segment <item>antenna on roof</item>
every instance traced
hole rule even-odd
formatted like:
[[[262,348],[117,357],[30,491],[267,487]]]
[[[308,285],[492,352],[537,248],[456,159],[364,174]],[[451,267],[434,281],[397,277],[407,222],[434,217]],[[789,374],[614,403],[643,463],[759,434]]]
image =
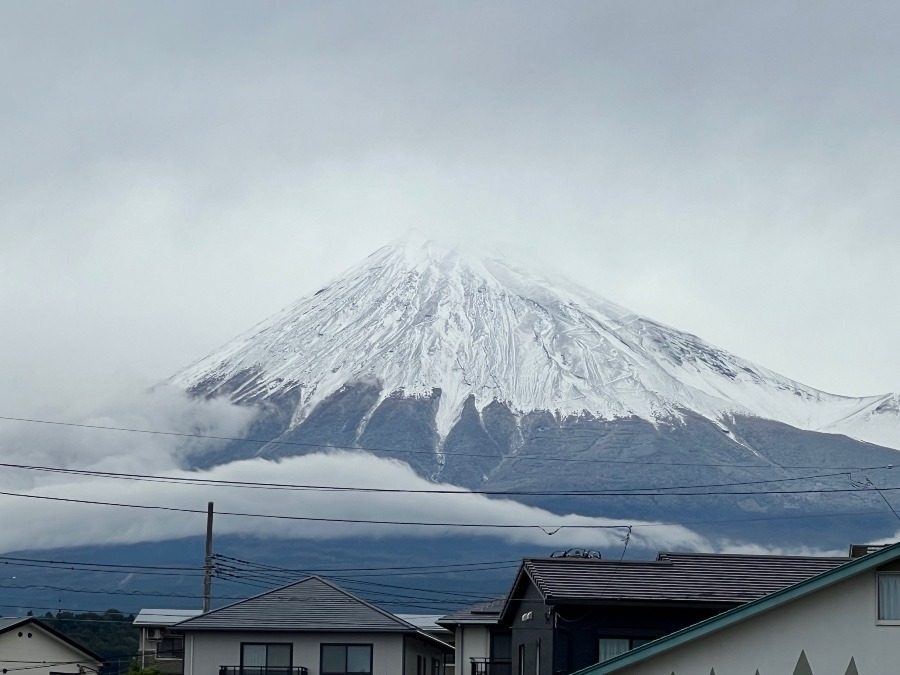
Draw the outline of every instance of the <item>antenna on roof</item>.
[[[553,552],[550,556],[552,558],[572,558],[595,559],[601,559],[601,554],[599,551],[586,549],[575,548],[566,550]]]

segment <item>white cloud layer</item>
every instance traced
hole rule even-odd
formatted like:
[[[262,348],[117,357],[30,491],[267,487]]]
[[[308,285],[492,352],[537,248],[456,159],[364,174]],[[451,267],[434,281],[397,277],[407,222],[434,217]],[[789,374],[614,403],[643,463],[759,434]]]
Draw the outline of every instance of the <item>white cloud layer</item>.
[[[8,520],[0,534],[0,551],[156,541],[204,534],[206,502],[213,501],[217,512],[252,513],[334,519],[534,526],[526,528],[470,528],[325,522],[218,515],[215,520],[215,533],[284,538],[375,538],[396,535],[423,538],[456,535],[502,538],[511,542],[570,547],[620,546],[627,529],[609,525],[641,525],[647,523],[551,513],[507,499],[491,499],[453,486],[431,483],[419,477],[407,464],[359,452],[335,451],[290,458],[277,462],[260,459],[238,461],[201,472],[189,472],[178,468],[184,452],[198,450],[201,439],[6,422],[0,428],[0,458],[9,463],[211,480],[421,490],[452,490],[453,494],[335,492],[230,488],[188,484],[102,479],[6,468],[0,475],[0,490],[26,495],[198,510],[200,514],[138,509],[0,495],[0,506],[6,514],[28,514]],[[245,431],[249,411],[220,401],[196,402],[170,389],[164,388],[83,420],[85,424],[142,429],[162,429],[209,435],[235,436]],[[709,548],[709,543],[686,527],[662,525],[634,531],[630,545],[636,548],[689,549]]]

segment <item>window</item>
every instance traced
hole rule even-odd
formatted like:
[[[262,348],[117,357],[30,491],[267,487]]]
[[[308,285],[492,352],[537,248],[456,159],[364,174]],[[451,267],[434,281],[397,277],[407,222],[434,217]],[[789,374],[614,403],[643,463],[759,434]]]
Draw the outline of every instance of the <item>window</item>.
[[[427,661],[426,657],[417,654],[417,675],[427,675]]]
[[[372,644],[321,644],[320,671],[322,675],[345,675],[351,673],[372,674]]]
[[[241,643],[241,675],[289,675],[292,663],[292,643]]]
[[[432,667],[431,670],[431,675],[441,675],[441,663],[440,659],[432,657],[431,662]]]
[[[601,662],[610,659],[649,642],[656,638],[601,638],[599,641],[599,661]]]
[[[602,662],[629,651],[630,647],[630,640],[626,638],[601,638],[599,641],[599,661]]]
[[[180,659],[184,657],[183,641],[183,637],[179,636],[173,637],[169,636],[161,639],[156,644],[156,652],[157,658],[164,659]]]
[[[896,573],[881,573],[877,575],[878,583],[878,613],[877,617],[879,621],[890,622],[900,622],[900,574]]]

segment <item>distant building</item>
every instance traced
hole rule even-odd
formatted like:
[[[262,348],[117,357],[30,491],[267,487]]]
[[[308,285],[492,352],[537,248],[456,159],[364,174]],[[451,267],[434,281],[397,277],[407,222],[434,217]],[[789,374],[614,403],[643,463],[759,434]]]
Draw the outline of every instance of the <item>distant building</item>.
[[[132,623],[140,629],[138,661],[142,667],[156,666],[165,673],[179,675],[183,674],[184,642],[184,635],[168,630],[175,624],[201,614],[203,610],[177,609],[142,609]]]

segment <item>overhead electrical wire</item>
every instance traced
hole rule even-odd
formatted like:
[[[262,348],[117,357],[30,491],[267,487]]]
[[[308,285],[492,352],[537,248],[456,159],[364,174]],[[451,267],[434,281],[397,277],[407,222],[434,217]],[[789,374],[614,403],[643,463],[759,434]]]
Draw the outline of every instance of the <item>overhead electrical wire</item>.
[[[252,489],[366,493],[446,495],[462,495],[475,494],[485,496],[556,496],[590,497],[607,495],[610,491],[596,490],[570,490],[564,491],[542,490],[483,490],[462,488],[437,489],[390,488],[279,483],[256,481],[239,481],[150,474],[138,474],[28,465],[0,462],[0,467],[34,471],[85,476],[108,479],[125,480]],[[616,494],[635,492],[639,493],[668,490],[702,489],[716,487],[736,487],[798,481],[850,475],[848,471],[788,477],[772,479],[691,485],[636,487],[617,488]],[[892,469],[892,465],[877,468]]]
[[[242,442],[261,445],[278,445],[316,448],[323,450],[340,450],[407,454],[436,455],[432,450],[409,450],[368,446],[346,446],[296,441],[258,439],[169,431],[89,424],[0,415],[0,421],[8,421],[94,430],[110,431],[234,442]],[[718,467],[760,469],[793,469],[848,470],[855,471],[872,470],[892,467],[862,467],[856,466],[788,465],[715,463],[679,462],[648,462],[645,458],[638,460],[615,460],[603,458],[574,458],[550,457],[539,455],[527,455],[511,454],[500,458],[512,460],[535,460],[544,462],[605,463],[611,464],[677,466]],[[453,457],[476,457],[498,459],[498,454],[476,453],[453,453]]]

